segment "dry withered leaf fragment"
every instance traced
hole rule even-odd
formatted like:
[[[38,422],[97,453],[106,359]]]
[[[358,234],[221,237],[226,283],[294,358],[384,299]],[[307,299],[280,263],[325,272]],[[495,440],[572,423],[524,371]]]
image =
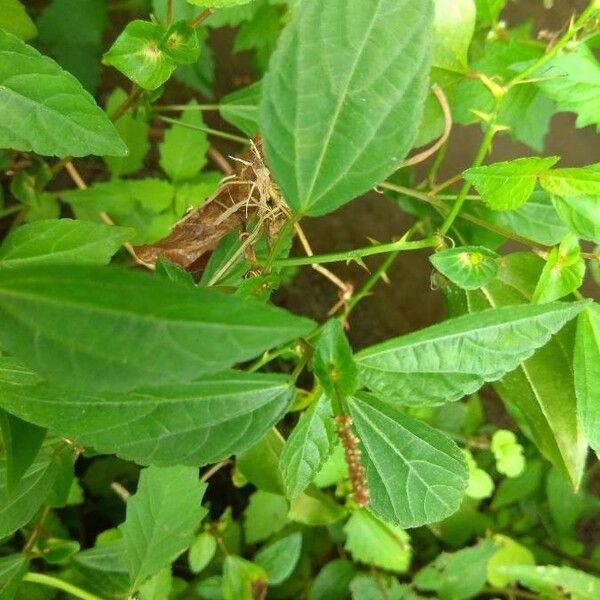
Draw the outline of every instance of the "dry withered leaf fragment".
[[[200,207],[190,212],[175,225],[168,236],[151,245],[140,246],[135,249],[137,256],[146,264],[153,264],[160,258],[165,258],[187,270],[198,271],[198,266],[203,263],[203,256],[215,249],[220,240],[230,232],[239,229],[242,242],[239,255],[253,256],[252,245],[263,230],[271,240],[278,233],[289,214],[287,207],[283,201],[267,167],[264,162],[260,137],[252,141],[249,149],[242,159],[234,159],[236,163],[234,174],[224,178],[215,194]],[[253,231],[247,231],[248,223],[256,217],[258,222]]]

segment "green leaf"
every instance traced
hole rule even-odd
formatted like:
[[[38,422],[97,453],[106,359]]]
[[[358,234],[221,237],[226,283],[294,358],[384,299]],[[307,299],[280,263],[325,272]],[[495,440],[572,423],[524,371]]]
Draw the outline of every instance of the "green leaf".
[[[225,8],[239,5],[246,4],[253,0],[186,0],[191,4],[197,6],[206,6],[214,8]]]
[[[137,596],[140,600],[168,600],[170,599],[173,586],[173,578],[170,567],[166,567],[144,582],[138,589]]]
[[[9,33],[27,41],[33,38],[37,35],[37,28],[27,13],[22,3],[18,0],[0,0],[0,28]]]
[[[250,544],[254,544],[265,540],[275,533],[281,530],[288,522],[287,516],[288,510],[288,504],[284,496],[263,491],[259,489],[250,496],[249,504],[244,513],[244,519],[243,523],[246,543]]]
[[[408,534],[401,528],[391,525],[387,525],[362,508],[354,511],[345,526],[346,540],[344,547],[352,556],[355,561],[361,562],[370,567],[375,567],[394,572],[403,573],[407,571],[410,565],[412,551]]]
[[[226,121],[234,125],[248,136],[252,137],[257,133],[259,126],[259,108],[262,92],[262,84],[260,81],[235,91],[221,98],[219,109],[221,117]]]
[[[373,575],[360,574],[354,577],[350,585],[350,589],[352,594],[352,600],[382,600],[383,597],[386,600],[424,600],[424,598],[414,593],[409,585],[400,585],[396,579],[392,578],[385,578],[382,573],[378,572]]]
[[[106,542],[96,547],[78,553],[73,559],[73,565],[78,573],[85,578],[87,588],[105,597],[126,597],[129,590],[129,577],[127,567],[123,560],[124,546],[123,540],[119,537],[117,541]]]
[[[477,8],[477,16],[479,21],[484,25],[490,26],[488,25],[496,24],[501,12],[505,6],[507,0],[475,0]]]
[[[84,190],[70,190],[62,193],[62,199],[73,207],[77,218],[95,221],[100,221],[99,212],[106,212],[119,225],[134,228],[137,233],[132,242],[137,245],[154,242],[166,236],[180,215],[173,210],[175,192],[173,186],[165,180],[153,178],[134,180],[116,180],[96,183]]]
[[[9,498],[13,491],[27,470],[32,464],[38,454],[46,435],[46,430],[23,420],[0,409],[0,423],[5,460],[6,478],[6,491]]]
[[[280,457],[280,467],[283,477],[288,498],[293,498],[306,489],[320,469],[333,449],[333,442],[335,438],[335,426],[330,402],[326,396],[322,395],[309,409],[302,414],[299,421],[287,440]]]
[[[186,284],[171,282],[142,273],[113,268],[78,266],[63,267],[43,266],[0,271],[0,341],[7,350],[29,362],[35,369],[52,380],[98,391],[104,389],[126,390],[138,386],[188,381],[208,372],[217,372],[309,331],[313,323],[284,311],[223,294],[209,288],[194,289]]]
[[[489,560],[487,566],[487,579],[492,586],[502,588],[507,586],[511,581],[503,572],[503,568],[507,566],[518,565],[535,565],[535,559],[532,553],[525,547],[509,537],[500,534],[496,534],[493,539],[498,545],[497,550]]]
[[[79,542],[72,540],[59,539],[50,537],[45,539],[38,544],[39,550],[39,557],[44,559],[49,564],[58,565],[65,564],[71,560],[80,550],[80,546]]]
[[[60,472],[61,462],[64,455],[71,460],[72,452],[72,447],[63,441],[49,440],[42,447],[36,458],[14,489],[11,495],[7,495],[7,473],[5,460],[0,461],[0,538],[6,537],[25,525],[34,517],[41,506],[46,501],[54,483]]]
[[[443,520],[459,508],[467,484],[468,472],[463,454],[453,441],[444,434],[403,413],[391,405],[371,396],[362,393],[348,403],[361,444],[362,453],[361,462],[365,468],[370,497],[369,508],[372,513],[387,523],[407,528]]]
[[[557,196],[553,196],[552,200],[556,211],[562,220],[569,228],[573,232],[579,237],[600,244],[600,194],[595,196],[589,195],[583,195],[563,197]]]
[[[362,383],[402,404],[410,405],[435,404],[457,400],[476,391],[486,382],[495,381],[516,368],[539,348],[543,346],[569,321],[582,311],[585,303],[552,303],[542,305],[508,306],[451,319],[424,329],[365,349],[355,356],[359,369],[359,377]]]
[[[289,519],[312,527],[324,526],[328,526],[338,522],[347,515],[347,510],[332,499],[330,495],[324,493],[310,485],[305,492],[297,496],[291,501],[288,515]]]
[[[464,246],[440,251],[429,258],[434,267],[454,283],[464,289],[478,289],[494,278],[498,271],[498,261],[499,255],[485,247],[477,246]]]
[[[550,600],[563,600],[567,597],[573,600],[596,600],[600,595],[600,579],[583,572],[567,567],[545,566],[511,566],[499,568],[511,581],[515,581],[532,590],[541,594]]]
[[[600,387],[598,383],[600,379],[600,305],[595,303],[580,314],[578,320],[574,358],[574,367],[575,387],[577,398],[577,410],[582,428],[588,439],[590,445],[596,453],[600,455]]]
[[[517,209],[509,211],[494,211],[481,205],[477,207],[475,214],[488,221],[509,229],[522,236],[544,245],[551,246],[557,244],[564,238],[568,231],[555,210],[556,203],[546,191],[535,191],[527,202]]]
[[[518,365],[516,370],[504,376],[494,387],[527,436],[535,442],[541,452],[570,479],[573,485],[577,487],[582,474],[587,452],[587,444],[578,424],[575,391],[573,382],[572,361],[574,330],[569,325],[527,360]],[[480,311],[491,306],[500,307],[522,303],[529,304],[534,288],[544,261],[532,254],[516,253],[504,257],[498,277],[479,292],[468,292],[468,307],[470,311]],[[568,310],[573,304],[562,305]]]
[[[163,468],[153,466],[141,471],[137,492],[127,502],[126,521],[120,526],[125,547],[124,557],[130,574],[131,589],[136,590],[143,581],[168,566],[194,542],[193,534],[208,511],[200,505],[207,485],[199,481],[197,468],[180,466]]]
[[[517,441],[517,439],[513,432],[506,430],[497,430],[492,437],[490,448],[496,461],[496,469],[501,473],[509,477],[514,478],[520,476],[523,472],[525,468],[525,460],[523,454],[523,448]]]
[[[468,69],[468,51],[475,30],[476,8],[473,0],[435,0],[435,11],[434,28],[432,42],[432,66],[462,73]]]
[[[347,600],[349,593],[349,587],[350,583],[356,574],[356,570],[353,564],[347,559],[337,559],[329,562],[319,571],[313,582],[308,595],[308,600]]]
[[[166,465],[185,464],[194,466],[212,463],[244,450],[261,438],[268,429],[280,419],[291,402],[292,392],[286,376],[232,372],[201,377],[192,383],[140,389],[127,393],[92,392],[88,394],[55,387],[42,381],[12,358],[0,358],[0,387],[2,394],[0,405],[13,413],[94,448],[98,452],[113,453],[123,458],[143,464]]]
[[[268,164],[287,202],[294,212],[312,215],[328,213],[371,188],[395,171],[414,142],[427,92],[427,77],[429,69],[429,44],[433,18],[432,1],[420,0],[332,0],[324,4],[318,0],[306,0],[296,8],[293,21],[282,34],[263,84],[263,95],[260,111],[260,124]]]
[[[203,571],[210,563],[215,555],[217,548],[217,542],[215,536],[208,532],[202,532],[196,539],[189,550],[188,561],[190,570],[193,574],[197,574]]]
[[[223,581],[222,586],[223,600],[252,600],[265,597],[268,583],[265,571],[260,567],[238,556],[228,555],[225,559],[223,566]]]
[[[553,302],[579,289],[583,282],[586,266],[581,254],[578,238],[573,234],[569,233],[558,247],[553,248],[549,254],[532,298],[532,302],[537,303]]]
[[[106,2],[102,0],[54,0],[44,8],[37,21],[39,29],[39,40],[48,53],[66,70],[73,74],[87,90],[93,93],[100,82],[101,70],[102,40],[107,18]]]
[[[490,540],[484,540],[475,546],[464,549],[454,553],[443,552],[431,563],[419,571],[414,578],[414,583],[419,589],[436,592],[440,600],[463,600],[474,597],[484,588],[486,580],[486,564],[496,550],[495,544]]]
[[[535,188],[538,177],[549,170],[560,159],[556,157],[543,158],[533,157],[528,157],[469,169],[463,174],[466,181],[472,184],[480,194],[485,203],[494,210],[510,210],[520,207],[529,199]]]
[[[468,485],[465,494],[471,498],[478,499],[488,498],[492,495],[494,488],[494,482],[488,473],[484,470],[479,468],[472,454],[469,450],[463,450],[468,467],[469,475]]]
[[[107,264],[120,247],[131,235],[130,230],[105,224],[66,219],[39,221],[23,225],[9,233],[0,247],[0,269],[21,267],[30,265],[59,264]]]
[[[104,55],[102,60],[103,64],[116,68],[135,83],[144,89],[153,90],[159,87],[169,79],[177,65],[176,61],[167,54],[162,46],[164,37],[167,33],[162,26],[148,21],[134,20],[128,23],[123,31]]]
[[[173,182],[194,178],[206,164],[206,153],[209,147],[207,134],[203,131],[175,124],[170,127],[165,133],[164,140],[159,146],[160,156],[159,162],[161,167]],[[195,109],[197,102],[193,100],[188,103],[189,110],[184,110],[179,120],[183,123],[197,127],[203,127],[204,123],[201,112]]]
[[[594,124],[600,132],[600,66],[592,51],[584,44],[578,44],[575,51],[561,53],[533,75],[538,86],[545,95],[556,102],[559,110],[577,113],[576,127],[583,127]]]
[[[28,567],[28,560],[24,554],[13,554],[0,558],[0,598],[3,600],[13,600],[17,592],[23,577],[27,571]]]
[[[554,169],[544,174],[540,178],[540,183],[546,190],[552,194],[567,198],[574,196],[591,195],[600,196],[600,164],[577,168]]]
[[[120,157],[103,157],[114,178],[137,171],[143,166],[145,158],[150,148],[149,135],[150,125],[141,113],[135,115],[127,112],[121,116],[115,124],[116,129],[128,148],[128,156]],[[115,88],[109,96],[106,106],[106,112],[110,115],[114,114],[127,98],[127,94],[120,88]]]
[[[541,461],[537,460],[528,461],[522,474],[517,477],[504,479],[498,487],[491,506],[493,510],[496,510],[514,503],[519,502],[529,497],[537,491],[542,481],[542,466]]]
[[[161,49],[166,55],[178,64],[191,64],[197,62],[200,55],[200,40],[196,28],[190,26],[184,19],[173,24],[164,35],[161,41]]]
[[[6,66],[0,75],[0,111],[4,115],[0,135],[0,148],[9,148],[21,151],[32,151],[38,154],[54,156],[84,156],[89,154],[122,156],[126,154],[126,148],[106,114],[96,105],[93,99],[81,86],[77,79],[62,69],[52,60],[8,33],[0,31],[0,59]],[[35,113],[36,119],[29,118]]]
[[[357,368],[354,362],[351,348],[347,339],[340,321],[336,319],[330,319],[325,325],[315,346],[315,352],[313,360],[313,372],[327,395],[334,401],[341,402],[355,391],[357,386]]]
[[[254,559],[255,563],[264,569],[268,579],[269,584],[275,586],[280,584],[287,580],[292,574],[297,564],[300,557],[302,546],[302,533],[296,532],[273,543],[261,549],[256,555]]]

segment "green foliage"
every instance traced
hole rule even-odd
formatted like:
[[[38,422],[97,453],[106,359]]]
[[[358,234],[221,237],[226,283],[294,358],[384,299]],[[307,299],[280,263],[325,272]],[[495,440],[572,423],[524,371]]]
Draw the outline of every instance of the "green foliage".
[[[600,127],[598,45],[600,6],[591,0],[565,25],[515,21],[526,2],[497,0],[64,0],[0,0],[0,599],[173,600],[399,600],[542,597],[590,600],[600,597],[597,481],[600,444],[600,314],[596,290],[600,277],[600,164],[585,164],[555,137],[555,112],[572,112],[575,127]],[[301,217],[324,215],[373,190],[387,194],[318,226]],[[308,267],[331,288],[302,287]],[[543,1],[551,23],[560,3]],[[444,296],[447,315],[429,314]],[[508,137],[533,149],[530,154],[506,142]],[[453,125],[474,125],[463,134]]]
[[[114,127],[89,94],[85,92],[78,81],[49,58],[43,56],[17,38],[0,30],[0,58],[5,66],[0,75],[0,107],[4,107],[3,127],[0,133],[0,147],[24,151],[32,151],[42,155],[55,156],[84,156],[89,154],[122,156],[127,152]],[[29,117],[31,111],[36,111],[42,124],[36,125]],[[34,78],[35,85],[22,85],[23,78]]]
[[[416,135],[417,122],[414,117],[420,112],[426,89],[429,58],[429,36],[433,17],[430,0],[389,0],[376,3],[348,0],[326,3],[310,0],[300,4],[292,24],[283,33],[264,82],[260,114],[260,124],[269,165],[290,207],[297,213],[313,215],[328,213],[364,192],[396,170],[408,151]],[[327,36],[323,35],[320,25],[323,20],[330,24]],[[359,143],[349,143],[349,131]],[[323,90],[322,94],[314,95],[315,88]]]

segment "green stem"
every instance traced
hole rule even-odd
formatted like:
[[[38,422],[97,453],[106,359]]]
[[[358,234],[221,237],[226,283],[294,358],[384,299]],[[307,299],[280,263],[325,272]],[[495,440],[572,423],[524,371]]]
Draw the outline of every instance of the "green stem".
[[[401,240],[394,242],[383,244],[379,244],[357,249],[334,253],[312,256],[274,260],[273,265],[279,267],[287,267],[350,261],[357,260],[364,257],[385,253],[416,250],[434,247],[437,242],[437,237],[432,237],[416,241],[407,241]]]
[[[173,18],[173,0],[167,0],[166,7],[166,11],[165,26],[167,29],[171,26]]]
[[[175,104],[170,105],[153,105],[152,109],[158,112],[169,112],[192,111],[217,111],[221,109],[221,105],[217,104],[197,104],[189,105]]]
[[[491,147],[495,135],[497,131],[496,124],[499,112],[504,96],[497,96],[494,110],[487,125],[485,134],[475,158],[470,168],[475,168],[481,166]],[[470,182],[465,181],[462,186],[451,210],[444,221],[440,229],[440,234],[445,235],[449,231],[460,212],[471,188]]]
[[[115,110],[109,117],[112,122],[114,123],[120,119],[125,113],[137,103],[143,91],[140,87],[134,84],[128,96]]]
[[[22,205],[18,204],[6,208],[1,210],[0,211],[0,219],[2,219],[13,214],[17,212],[23,208]]]
[[[232,141],[238,142],[242,144],[247,144],[249,140],[246,138],[211,128],[193,125],[173,118],[162,116],[158,116],[158,119],[164,122],[181,126],[190,129],[204,132],[211,135]]]
[[[191,20],[189,22],[189,26],[192,28],[196,28],[200,26],[205,20],[213,14],[214,10],[213,8],[208,8]]]
[[[25,545],[22,550],[22,554],[29,555],[36,543],[43,530],[44,524],[51,510],[49,506],[44,506],[40,513],[39,517],[36,522],[33,530]]]
[[[64,591],[82,600],[103,600],[102,598],[79,588],[74,585],[57,578],[43,574],[29,572],[23,578],[23,582],[35,583]]]
[[[576,21],[571,25],[567,31],[552,48],[532,65],[517,75],[509,82],[507,87],[509,88],[527,79],[537,71],[544,65],[557,56],[577,34],[584,26],[594,11],[598,9],[598,4],[597,0],[592,0]]]

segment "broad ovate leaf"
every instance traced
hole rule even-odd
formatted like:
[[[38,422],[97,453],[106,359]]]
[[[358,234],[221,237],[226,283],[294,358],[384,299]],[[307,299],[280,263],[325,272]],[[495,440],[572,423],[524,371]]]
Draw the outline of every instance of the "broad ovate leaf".
[[[22,553],[17,554],[13,554],[0,558],[0,597],[3,600],[11,600],[15,597],[23,577],[27,571],[29,563],[28,558]]]
[[[195,531],[208,511],[200,505],[208,484],[200,483],[197,468],[183,466],[163,467],[152,466],[141,471],[137,492],[127,501],[126,520],[120,527],[123,536],[124,548],[124,560],[128,567],[132,591],[137,589],[144,581],[169,565],[193,543]]]
[[[585,195],[600,196],[600,163],[579,168],[572,168],[554,169],[545,174],[540,177],[540,183],[546,190],[552,194],[566,198],[576,196],[574,197]]]
[[[0,62],[4,65],[0,77],[0,111],[2,118],[0,129],[0,147],[51,156],[84,156],[90,154],[124,156],[128,150],[105,113],[98,107],[90,94],[84,90],[76,78],[64,70],[55,62],[14,36],[0,29]]]
[[[539,158],[534,156],[467,169],[464,173],[465,180],[472,184],[479,193],[486,204],[494,210],[513,210],[527,202],[534,190],[539,176],[547,171],[559,161],[558,157]]]
[[[332,451],[335,437],[335,428],[330,400],[323,394],[309,409],[304,412],[286,442],[280,457],[280,467],[288,497],[293,499],[308,486],[319,471]]]
[[[587,454],[587,442],[577,418],[577,404],[573,379],[573,369],[574,323],[569,323],[532,356],[518,364],[517,368],[494,383],[494,387],[527,436],[534,441],[541,453],[552,462],[571,483],[574,488],[578,487],[583,471]],[[453,313],[469,311],[476,315],[492,306],[496,309],[509,306],[513,308],[530,308],[535,284],[543,267],[543,260],[530,253],[516,253],[504,257],[498,276],[481,290],[466,292],[449,288],[447,294]],[[539,308],[552,306],[577,307],[577,303],[563,304],[538,305]],[[578,313],[588,308],[589,304],[579,305]]]
[[[464,289],[476,289],[481,287],[491,280],[498,272],[498,263],[499,255],[485,247],[465,246],[443,250],[431,256],[430,261],[437,270],[458,286]]]
[[[558,247],[553,248],[547,257],[545,265],[532,298],[532,302],[537,303],[551,302],[559,299],[577,290],[582,285],[586,267],[580,251],[579,241],[575,235],[570,233],[565,238]]]
[[[44,382],[14,359],[0,358],[0,405],[11,413],[105,453],[111,453],[140,464],[168,465],[183,464],[196,466],[212,463],[247,449],[260,439],[285,413],[292,399],[292,389],[289,381],[281,375],[229,372],[204,376],[191,383],[139,389],[126,393],[83,393],[55,387]]]
[[[363,384],[399,403],[407,405],[437,404],[457,400],[478,390],[484,383],[497,380],[514,369],[541,347],[570,320],[583,310],[585,303],[552,303],[541,305],[520,305],[494,309],[454,318],[427,328],[362,350],[355,357],[359,370],[359,377]]]
[[[348,402],[362,451],[361,461],[365,469],[370,498],[368,508],[373,514],[387,523],[404,528],[415,527],[445,519],[459,508],[468,482],[468,472],[463,453],[451,439],[441,432],[407,415],[390,404],[370,395],[359,394]]]
[[[128,229],[97,223],[67,219],[38,221],[23,225],[9,233],[0,247],[0,269],[32,265],[55,264],[107,264],[120,247],[133,233]]]
[[[600,305],[595,303],[583,310],[578,319],[574,360],[575,387],[577,398],[577,410],[582,428],[586,435],[590,445],[596,453],[600,455],[600,316]]]
[[[295,213],[324,215],[363,193],[393,173],[410,149],[415,139],[427,91],[430,54],[429,50],[433,19],[433,3],[429,0],[305,0],[297,6],[292,23],[283,32],[263,83],[263,94],[260,110],[260,125],[268,164],[287,202]]]
[[[279,585],[289,578],[292,574],[300,558],[302,546],[302,535],[299,531],[283,538],[260,550],[255,557],[254,561],[258,565],[263,568],[267,575],[270,585]]]
[[[600,193],[596,195],[579,195],[563,197],[554,195],[552,200],[556,211],[562,220],[569,228],[574,233],[580,238],[600,244]]]
[[[6,350],[20,357],[52,381],[94,391],[131,389],[137,386],[190,381],[208,372],[218,372],[274,346],[304,334],[312,328],[312,322],[281,310],[206,288],[198,288],[137,272],[114,268],[87,266],[52,266],[0,270],[0,341]]]
[[[259,126],[258,122],[259,118],[259,107],[262,91],[262,84],[260,81],[235,91],[221,98],[219,106],[219,111],[222,118],[235,126],[251,138],[257,133]]]

